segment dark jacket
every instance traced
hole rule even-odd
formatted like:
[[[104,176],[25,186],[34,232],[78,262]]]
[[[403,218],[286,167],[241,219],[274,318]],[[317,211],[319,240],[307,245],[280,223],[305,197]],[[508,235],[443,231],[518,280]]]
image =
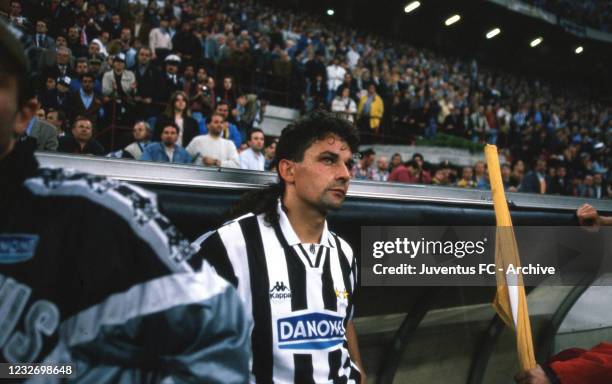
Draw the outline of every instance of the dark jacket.
[[[100,99],[94,95],[93,100],[88,109],[84,105],[80,95],[80,90],[79,92],[73,93],[71,99],[70,116],[70,120],[73,121],[76,117],[81,116],[85,116],[89,118],[92,122],[95,129],[97,125],[98,114],[103,105]]]
[[[158,210],[155,195],[126,183],[94,175],[59,169],[40,169],[32,153],[16,145],[14,150],[0,162],[0,209],[4,218],[0,222],[0,276],[3,282],[3,303],[12,309],[0,313],[0,322],[12,324],[5,333],[7,349],[0,357],[0,363],[25,362],[56,364],[70,362],[78,369],[74,381],[88,380],[96,383],[147,382],[156,377],[167,377],[173,381],[220,383],[243,383],[248,381],[250,326],[235,291],[207,265],[196,275],[188,263],[196,250]],[[168,366],[161,367],[149,362],[163,360]],[[24,350],[25,340],[34,341]]]
[[[519,191],[522,192],[536,193],[539,194],[540,192],[540,181],[538,177],[537,172],[533,171],[529,171],[525,176],[523,180]]]
[[[102,145],[96,140],[92,138],[82,149],[78,143],[73,136],[64,136],[59,138],[58,152],[64,153],[81,154],[87,154],[101,156],[105,155],[105,151]]]

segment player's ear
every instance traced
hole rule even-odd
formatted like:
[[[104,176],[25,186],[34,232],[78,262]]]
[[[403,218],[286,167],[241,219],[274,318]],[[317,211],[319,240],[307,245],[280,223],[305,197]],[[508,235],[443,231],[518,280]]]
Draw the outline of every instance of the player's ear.
[[[281,159],[278,164],[278,171],[280,176],[285,182],[289,184],[294,182],[295,178],[295,162],[285,159]]]

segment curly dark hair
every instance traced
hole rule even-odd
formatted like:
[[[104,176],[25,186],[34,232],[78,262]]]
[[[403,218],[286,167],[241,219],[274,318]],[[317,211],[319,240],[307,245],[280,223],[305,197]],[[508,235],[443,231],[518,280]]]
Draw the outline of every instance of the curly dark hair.
[[[333,135],[337,136],[347,143],[353,154],[358,152],[359,139],[356,131],[349,122],[325,111],[316,111],[307,115],[284,128],[277,144],[275,162],[285,159],[297,162],[303,161],[305,151],[314,143]],[[278,221],[277,202],[284,195],[285,189],[285,183],[277,170],[278,182],[270,185],[265,189],[249,192],[243,195],[240,201],[230,212],[231,217],[237,217],[250,212],[257,214],[265,213],[265,222],[270,224]]]

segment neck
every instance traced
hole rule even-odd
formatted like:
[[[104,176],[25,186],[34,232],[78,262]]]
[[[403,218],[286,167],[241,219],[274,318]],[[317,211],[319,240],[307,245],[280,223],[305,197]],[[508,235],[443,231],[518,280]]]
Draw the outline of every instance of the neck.
[[[163,143],[164,146],[169,149],[173,149],[174,148],[174,144]]]
[[[286,190],[284,197],[284,205],[287,209],[286,213],[290,223],[302,243],[319,243],[325,224],[325,214],[319,210],[301,200],[296,197],[295,193],[288,193]],[[289,184],[286,188],[292,188]]]
[[[182,118],[183,116],[183,111],[175,110],[174,115],[176,116],[174,117],[178,117]]]

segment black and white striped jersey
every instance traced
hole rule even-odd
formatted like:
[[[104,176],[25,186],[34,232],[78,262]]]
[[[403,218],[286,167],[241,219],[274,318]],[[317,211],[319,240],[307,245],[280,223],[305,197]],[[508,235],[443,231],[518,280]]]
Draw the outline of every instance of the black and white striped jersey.
[[[271,225],[264,221],[264,215],[247,214],[201,237],[194,243],[202,248],[189,262],[197,269],[204,258],[216,269],[219,274],[235,285],[248,313],[252,313],[254,324],[251,337],[253,353],[251,382],[263,383],[358,383],[360,375],[358,369],[349,356],[345,332],[347,323],[353,316],[353,294],[356,283],[356,262],[350,246],[338,236],[328,231],[326,222],[320,243],[316,244],[301,244],[279,202],[278,209],[280,218],[278,222]]]

